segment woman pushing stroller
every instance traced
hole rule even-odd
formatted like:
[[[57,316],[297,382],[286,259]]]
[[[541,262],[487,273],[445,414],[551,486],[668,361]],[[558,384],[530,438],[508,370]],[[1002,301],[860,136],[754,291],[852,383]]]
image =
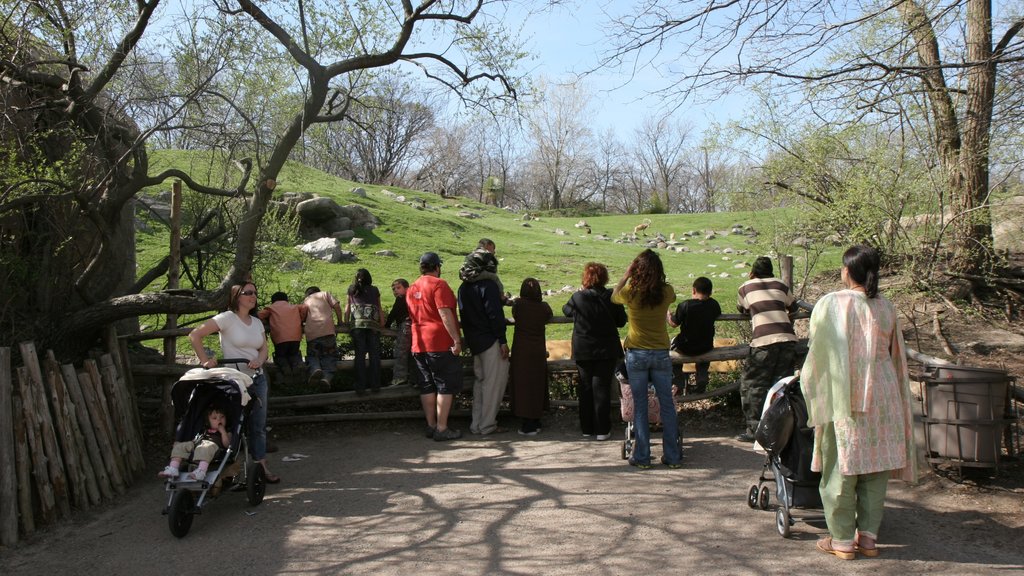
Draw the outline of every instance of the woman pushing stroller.
[[[203,338],[218,332],[224,357],[249,359],[247,363],[235,363],[230,365],[253,379],[249,392],[256,400],[251,413],[249,438],[251,455],[264,467],[266,484],[280,483],[280,478],[269,471],[266,459],[266,429],[268,390],[268,381],[261,368],[268,358],[268,350],[263,323],[251,313],[257,305],[257,289],[252,281],[230,287],[229,309],[216,315],[193,330],[189,335],[190,342],[203,368],[213,368],[218,364],[215,358],[209,358],[203,346]]]

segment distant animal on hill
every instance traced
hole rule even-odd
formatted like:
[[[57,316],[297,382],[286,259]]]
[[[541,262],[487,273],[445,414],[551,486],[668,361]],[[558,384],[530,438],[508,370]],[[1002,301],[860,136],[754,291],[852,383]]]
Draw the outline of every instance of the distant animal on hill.
[[[645,237],[646,235],[646,229],[650,226],[651,222],[650,218],[645,218],[642,222],[634,227],[633,233],[636,234],[642,232]]]

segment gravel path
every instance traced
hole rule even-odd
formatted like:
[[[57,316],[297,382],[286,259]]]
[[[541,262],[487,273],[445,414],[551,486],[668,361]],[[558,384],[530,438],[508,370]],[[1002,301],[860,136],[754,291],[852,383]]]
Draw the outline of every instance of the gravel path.
[[[571,413],[550,417],[542,434],[530,439],[510,433],[438,443],[423,438],[420,421],[367,425],[351,424],[284,430],[272,469],[284,478],[257,508],[248,507],[244,494],[225,493],[197,517],[187,538],[172,537],[161,511],[166,495],[156,478],[139,482],[114,505],[82,515],[73,523],[34,537],[13,549],[0,550],[0,572],[6,576],[52,574],[327,574],[422,575],[695,573],[704,574],[821,574],[841,569],[844,574],[1002,574],[1024,568],[1024,490],[960,488],[934,476],[916,489],[893,482],[880,541],[882,557],[844,562],[816,551],[814,545],[825,529],[798,522],[788,540],[776,533],[773,512],[749,509],[745,493],[757,479],[764,459],[730,437],[719,434],[691,435],[685,439],[686,467],[637,471],[620,459],[621,441],[591,442],[579,438]],[[285,463],[281,458],[298,453],[309,456]]]

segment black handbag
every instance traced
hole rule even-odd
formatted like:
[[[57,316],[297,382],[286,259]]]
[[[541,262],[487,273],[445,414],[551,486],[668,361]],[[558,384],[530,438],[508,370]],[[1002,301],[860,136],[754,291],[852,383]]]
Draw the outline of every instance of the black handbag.
[[[792,436],[795,426],[795,417],[789,394],[780,394],[771,404],[768,409],[762,416],[754,435],[756,440],[769,454],[778,455],[788,444]]]

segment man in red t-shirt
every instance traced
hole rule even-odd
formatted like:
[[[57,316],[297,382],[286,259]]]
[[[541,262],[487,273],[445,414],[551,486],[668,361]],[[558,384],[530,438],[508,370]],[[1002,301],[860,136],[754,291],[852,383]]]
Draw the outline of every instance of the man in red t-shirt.
[[[426,436],[438,442],[460,438],[462,432],[448,427],[448,418],[455,394],[461,391],[462,383],[461,345],[457,315],[457,300],[450,286],[440,278],[441,259],[435,252],[427,252],[420,257],[420,271],[422,275],[407,289],[406,298],[412,326],[412,352],[424,380],[420,386],[421,402],[427,422]]]

